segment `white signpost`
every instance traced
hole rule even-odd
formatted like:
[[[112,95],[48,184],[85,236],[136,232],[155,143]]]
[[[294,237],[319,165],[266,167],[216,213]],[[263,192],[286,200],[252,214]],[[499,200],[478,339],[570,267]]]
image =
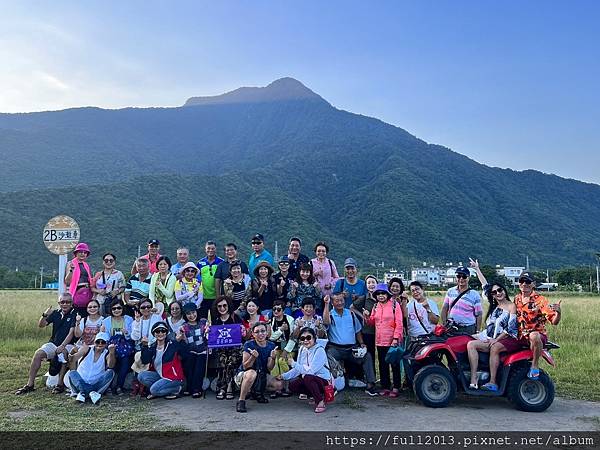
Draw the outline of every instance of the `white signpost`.
[[[79,242],[80,238],[80,228],[76,221],[71,217],[64,215],[60,215],[54,217],[48,221],[43,230],[43,241],[47,249],[51,252],[59,256],[58,284],[59,288],[59,295],[65,291],[64,279],[68,254],[74,249]]]

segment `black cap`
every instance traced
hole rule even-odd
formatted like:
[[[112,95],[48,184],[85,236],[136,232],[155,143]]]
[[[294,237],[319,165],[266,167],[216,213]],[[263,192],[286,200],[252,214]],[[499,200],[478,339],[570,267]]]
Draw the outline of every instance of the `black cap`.
[[[168,332],[169,330],[168,326],[165,321],[160,321],[153,324],[153,326],[151,328],[151,333],[153,336],[158,329],[163,329]]]
[[[155,239],[151,239],[148,241],[148,245],[160,245],[160,244],[159,240]]]
[[[468,268],[464,266],[460,266],[456,268],[455,274],[462,274],[468,276],[470,276],[470,272]]]
[[[257,241],[264,242],[264,237],[261,233],[257,233],[252,237],[251,241]]]
[[[519,277],[519,281],[524,280],[524,281],[535,282],[535,279],[532,273],[527,271],[525,271],[521,273]]]

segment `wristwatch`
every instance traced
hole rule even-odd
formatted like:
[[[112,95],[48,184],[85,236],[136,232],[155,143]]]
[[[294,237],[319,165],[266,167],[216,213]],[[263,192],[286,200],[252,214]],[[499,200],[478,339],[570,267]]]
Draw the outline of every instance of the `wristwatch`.
[[[42,318],[46,318],[48,317],[48,313],[47,315],[44,311],[41,315]]]

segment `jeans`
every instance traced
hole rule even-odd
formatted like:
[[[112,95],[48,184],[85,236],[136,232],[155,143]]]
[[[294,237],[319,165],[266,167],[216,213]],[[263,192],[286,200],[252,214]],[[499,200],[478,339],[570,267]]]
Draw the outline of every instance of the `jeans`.
[[[69,371],[69,378],[72,390],[73,391],[87,396],[90,392],[95,391],[101,394],[108,389],[114,376],[114,371],[111,369],[107,369],[95,383],[89,383],[85,381],[77,371]]]
[[[133,355],[121,358],[116,356],[116,363],[115,370],[117,374],[117,382],[116,387],[123,388],[126,377],[128,373],[133,362]]]
[[[155,371],[145,371],[138,374],[138,381],[145,386],[149,388],[151,395],[159,397],[170,395],[178,394],[180,391],[183,383],[179,381],[173,381],[163,378]]]
[[[354,358],[351,347],[345,347],[333,345],[329,343],[326,348],[327,353],[338,361],[347,361],[361,366],[367,383],[372,385],[376,381],[373,361],[368,353],[361,359]]]

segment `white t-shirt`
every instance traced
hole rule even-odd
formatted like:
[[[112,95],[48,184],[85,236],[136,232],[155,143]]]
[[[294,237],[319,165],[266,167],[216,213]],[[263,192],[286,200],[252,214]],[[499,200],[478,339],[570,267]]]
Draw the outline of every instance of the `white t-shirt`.
[[[424,306],[417,301],[413,299],[407,304],[408,316],[408,332],[409,336],[418,336],[431,333],[436,326],[429,321],[427,311]],[[434,300],[427,299],[428,304],[433,313],[439,316],[439,309]],[[427,333],[423,328],[423,327],[419,321],[419,317],[427,329]],[[416,307],[416,314],[415,313],[415,305]]]

